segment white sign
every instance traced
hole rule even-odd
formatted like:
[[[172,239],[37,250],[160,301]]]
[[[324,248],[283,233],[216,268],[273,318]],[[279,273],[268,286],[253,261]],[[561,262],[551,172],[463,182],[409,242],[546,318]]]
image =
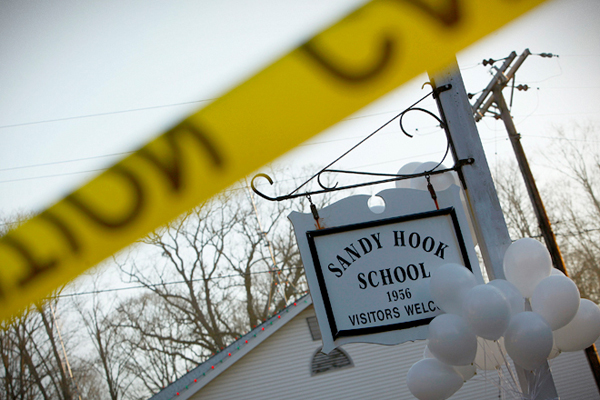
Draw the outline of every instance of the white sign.
[[[379,193],[387,205],[383,214],[372,213],[366,204],[369,196],[352,196],[319,211],[320,220],[317,226],[311,214],[291,213],[290,218],[294,225],[324,343],[324,352],[344,343],[362,341],[386,344],[393,344],[427,337],[427,324],[441,312],[430,297],[429,282],[433,270],[447,263],[458,263],[472,270],[482,283],[482,280],[469,229],[461,202],[458,187],[454,186],[438,195],[439,211],[435,206],[428,192],[409,189],[393,189]]]

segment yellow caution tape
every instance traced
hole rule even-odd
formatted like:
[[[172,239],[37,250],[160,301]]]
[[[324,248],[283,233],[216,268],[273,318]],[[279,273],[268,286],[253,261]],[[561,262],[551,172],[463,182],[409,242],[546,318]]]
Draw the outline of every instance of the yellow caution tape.
[[[4,320],[72,279],[90,267],[230,185],[259,167],[426,70],[432,72],[442,68],[453,59],[455,53],[539,4],[544,0],[375,0],[358,9],[206,107],[197,112],[42,213],[0,239],[0,319]]]

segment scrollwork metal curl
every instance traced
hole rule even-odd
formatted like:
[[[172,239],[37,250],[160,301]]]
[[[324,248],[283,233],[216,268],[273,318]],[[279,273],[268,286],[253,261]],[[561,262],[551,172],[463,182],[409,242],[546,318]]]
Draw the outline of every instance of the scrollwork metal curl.
[[[253,177],[250,184],[253,191],[258,195],[267,200],[272,201],[278,201],[278,199],[266,195],[258,190],[255,185],[255,180],[260,177],[264,178],[273,186],[274,182],[270,176],[264,173],[259,173]]]
[[[399,117],[399,126],[401,130],[404,134],[410,138],[414,138],[414,135],[409,134],[404,128],[403,123],[403,119],[406,114],[411,111],[417,111],[424,112],[438,121],[442,129],[445,129],[445,125],[443,121],[436,115],[430,111],[429,110],[418,107],[410,107],[401,113]]]
[[[328,186],[324,185],[321,181],[321,175],[326,172],[335,172],[327,169],[322,169],[317,175],[317,181],[319,185],[323,190],[327,190],[330,191],[336,189],[338,186],[339,182],[337,182],[332,186]]]
[[[435,167],[430,170],[418,173],[406,174],[399,174],[379,173],[330,169],[330,167],[348,154],[392,122],[397,119],[401,130],[403,134],[410,138],[414,138],[414,135],[409,134],[403,126],[403,118],[408,112],[415,111],[423,112],[432,117],[438,122],[443,130],[447,131],[447,126],[442,119],[432,112],[426,109],[416,106],[426,98],[432,94],[435,98],[439,92],[449,89],[449,85],[433,89],[432,91],[401,112],[389,120],[340,156],[316,173],[303,183],[287,195],[274,197],[268,196],[258,190],[255,184],[256,179],[260,177],[266,179],[270,185],[274,184],[273,179],[266,174],[260,173],[254,176],[251,181],[251,188],[256,194],[265,199],[271,201],[279,201],[318,194],[379,184],[419,177],[426,177],[430,176],[458,170],[464,165],[474,163],[473,159],[458,160],[453,167],[436,170],[442,165],[449,153],[451,144],[447,137],[447,145],[445,153],[442,159]],[[325,173],[331,173],[360,175],[364,175],[374,177],[380,177],[380,180],[342,186],[337,181],[333,186],[324,184],[321,177]],[[315,178],[321,190],[300,192],[300,190]],[[433,86],[431,83],[425,83]]]

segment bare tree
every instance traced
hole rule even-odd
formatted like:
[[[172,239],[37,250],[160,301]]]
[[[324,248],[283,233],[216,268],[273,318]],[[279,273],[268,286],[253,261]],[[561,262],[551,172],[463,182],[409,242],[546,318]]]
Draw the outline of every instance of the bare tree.
[[[535,215],[525,187],[523,181],[520,171],[515,163],[507,163],[500,168],[494,179],[497,189],[500,202],[511,238],[533,237],[539,235],[539,230]]]
[[[127,391],[133,382],[133,378],[128,369],[131,358],[131,348],[124,345],[117,323],[118,314],[113,312],[114,306],[107,300],[101,301],[98,294],[94,294],[91,301],[76,303],[76,308],[83,324],[88,337],[95,351],[91,353],[87,353],[85,358],[81,359],[81,363],[88,366],[90,370],[88,380],[97,379],[100,383],[96,384],[103,386],[102,392],[107,394],[101,397],[113,400],[124,398]],[[94,288],[98,288],[95,283]]]
[[[37,358],[33,343],[30,338],[38,328],[32,313],[28,310],[8,323],[4,323],[0,332],[0,354],[2,358],[3,372],[1,376],[4,391],[7,399],[39,398],[48,400],[53,388],[47,388],[47,380],[43,371],[39,370],[40,362]]]
[[[554,172],[547,180],[547,186],[541,190],[544,203],[570,276],[578,286],[582,297],[590,299],[596,302],[600,302],[600,154],[597,136],[598,128],[594,126],[582,126],[574,125],[569,133],[563,128],[556,131],[559,138],[553,144],[552,149],[544,154]],[[541,240],[541,234],[528,196],[518,169],[513,163],[501,167],[495,179],[500,200],[510,233],[512,238],[531,237]]]
[[[131,351],[129,370],[148,393],[156,392],[175,380],[183,373],[222,349],[239,337],[306,292],[307,286],[292,227],[286,216],[291,211],[289,203],[258,203],[247,187],[237,186],[192,210],[142,239],[125,259],[117,262],[127,281],[141,285],[146,289],[146,294],[127,300],[118,307],[119,318],[113,321],[119,329],[121,339]],[[306,206],[306,200],[297,200],[296,210]]]
[[[66,356],[69,351],[69,343],[62,343],[54,315],[47,302],[33,306],[19,317],[4,323],[0,332],[1,384],[8,399],[70,399],[82,396],[92,399],[142,398],[161,389],[233,341],[306,292],[307,287],[292,227],[286,217],[292,206],[291,202],[273,203],[257,200],[246,185],[240,185],[208,201],[139,241],[124,259],[114,258],[126,281],[145,287],[142,294],[111,302],[97,295],[73,302],[76,317],[71,314],[69,319],[72,332],[76,332],[80,350],[68,366]],[[306,199],[293,201],[295,210],[308,209]],[[0,227],[6,230],[16,224],[9,220]],[[320,206],[328,201],[328,197],[322,197]],[[58,301],[56,297],[51,300],[54,308]],[[74,340],[75,336],[69,335],[66,342]]]
[[[600,302],[600,147],[598,139],[599,127],[592,125],[582,126],[574,124],[568,132],[564,127],[556,130],[559,137],[554,144],[552,152],[546,155],[558,173],[556,177],[557,183],[552,187],[561,189],[553,191],[557,200],[554,209],[558,211],[561,221],[559,233],[561,249],[572,279],[578,284],[582,297],[588,298],[596,302]]]
[[[50,311],[51,304],[56,304],[56,300],[52,299],[42,303],[36,304],[25,311],[20,315],[7,322],[2,323],[0,331],[0,354],[2,358],[2,373],[0,379],[7,395],[7,399],[51,399],[55,398],[67,400],[76,398],[77,388],[69,365],[65,357],[64,343],[57,336],[57,328],[54,317]]]
[[[201,352],[202,346],[194,342],[194,337],[188,337],[189,328],[179,320],[173,318],[168,306],[159,296],[153,293],[148,293],[123,303],[117,310],[119,315],[118,325],[121,343],[126,348],[130,349],[132,356],[126,366],[129,373],[136,378],[136,385],[138,396],[143,397],[156,392],[173,382],[189,369],[196,366],[202,356]],[[129,398],[138,398],[130,393]]]
[[[70,363],[67,355],[71,349],[70,344],[74,347],[72,331],[62,331],[57,322],[60,317],[57,312],[59,303],[58,296],[59,291],[52,296],[27,308],[11,319],[0,323],[0,356],[2,360],[2,366],[0,370],[0,382],[7,399],[61,399],[68,400],[78,398],[79,392],[77,381],[85,375],[84,370]],[[0,217],[0,236],[5,234],[32,216],[27,214]],[[86,393],[92,393],[91,388],[86,387]]]

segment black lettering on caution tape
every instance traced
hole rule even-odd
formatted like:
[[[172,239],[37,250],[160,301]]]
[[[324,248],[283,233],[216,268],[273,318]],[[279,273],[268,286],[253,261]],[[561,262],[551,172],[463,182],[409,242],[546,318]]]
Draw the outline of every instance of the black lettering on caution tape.
[[[181,148],[178,142],[179,137],[188,133],[199,142],[199,143],[206,151],[212,164],[216,167],[222,168],[224,164],[223,157],[209,138],[197,127],[187,121],[184,121],[164,134],[163,138],[170,153],[169,159],[166,163],[162,161],[154,154],[150,150],[148,145],[140,150],[135,154],[147,160],[159,170],[171,185],[175,192],[180,192],[182,183],[181,170]]]
[[[444,25],[448,27],[456,25],[461,19],[461,8],[459,5],[459,0],[446,0],[447,5],[440,10],[440,7],[434,7],[428,2],[421,0],[397,0],[413,5],[420,9],[430,16],[439,21]],[[440,2],[434,2],[437,4]]]
[[[307,54],[319,65],[331,74],[341,80],[351,83],[361,83],[371,79],[381,74],[390,63],[391,58],[395,49],[394,43],[390,38],[386,37],[382,42],[381,47],[381,56],[371,67],[363,71],[357,72],[353,72],[329,59],[326,58],[322,52],[318,50],[313,40],[307,42],[299,48]]]
[[[10,246],[19,253],[27,263],[27,274],[18,281],[18,286],[22,288],[39,275],[45,273],[47,273],[56,267],[58,263],[57,259],[41,262],[34,257],[23,243],[13,236],[8,235],[3,238],[4,244]],[[1,292],[0,295],[4,296]]]
[[[79,253],[81,247],[79,242],[73,233],[68,227],[65,222],[53,213],[48,210],[39,215],[39,218],[45,219],[57,228],[63,235],[69,244],[74,254]]]
[[[130,210],[126,211],[123,216],[112,219],[102,215],[99,211],[93,209],[78,197],[76,192],[66,197],[64,201],[72,204],[85,215],[97,224],[104,227],[114,229],[118,229],[123,227],[135,220],[142,210],[144,203],[144,192],[141,185],[136,176],[121,165],[117,164],[104,173],[112,173],[117,174],[125,178],[131,185],[135,200],[133,205]]]

